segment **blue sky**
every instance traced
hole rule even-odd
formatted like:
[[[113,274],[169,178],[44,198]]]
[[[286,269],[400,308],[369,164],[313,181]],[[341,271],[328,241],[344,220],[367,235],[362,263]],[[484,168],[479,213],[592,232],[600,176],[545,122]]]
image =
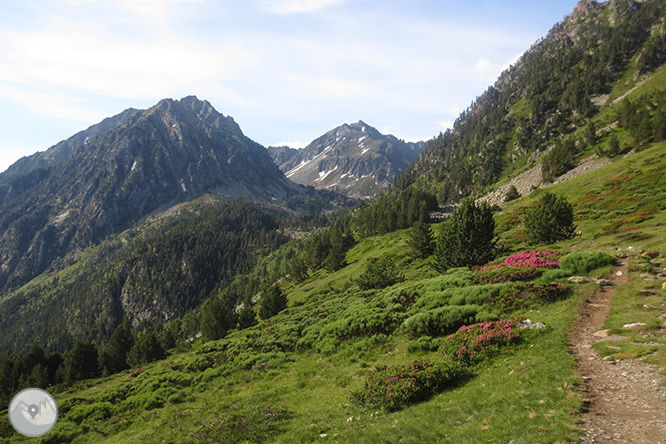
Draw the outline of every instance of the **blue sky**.
[[[130,107],[148,108],[164,97],[179,98],[193,94],[210,101],[219,112],[233,116],[247,136],[267,146],[288,142],[293,146],[304,145],[337,125],[363,120],[381,131],[408,140],[427,140],[447,128],[465,108],[493,82],[498,74],[575,8],[577,0],[151,0],[4,0],[0,22],[0,172],[24,155],[40,151],[109,116]]]

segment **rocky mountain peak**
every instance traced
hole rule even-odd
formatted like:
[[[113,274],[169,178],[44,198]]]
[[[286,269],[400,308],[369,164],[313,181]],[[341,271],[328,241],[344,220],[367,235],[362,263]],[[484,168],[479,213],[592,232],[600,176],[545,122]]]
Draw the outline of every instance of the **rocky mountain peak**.
[[[91,245],[109,234],[126,228],[151,212],[197,196],[205,192],[212,192],[229,198],[274,203],[305,194],[304,188],[288,181],[272,161],[265,148],[246,137],[234,120],[219,113],[209,103],[191,96],[180,100],[164,99],[150,109],[127,111],[76,135],[25,163],[0,176],[0,225],[5,232],[0,238],[0,289],[23,283],[44,269],[50,261],[73,250]]]
[[[295,150],[282,147],[270,147],[269,152],[276,163],[289,179],[297,183],[314,186],[315,188],[333,190],[354,198],[371,198],[385,190],[400,173],[417,158],[425,143],[415,144],[406,143],[390,135],[384,135],[360,119],[357,123],[346,123],[329,131],[312,142],[302,150]]]

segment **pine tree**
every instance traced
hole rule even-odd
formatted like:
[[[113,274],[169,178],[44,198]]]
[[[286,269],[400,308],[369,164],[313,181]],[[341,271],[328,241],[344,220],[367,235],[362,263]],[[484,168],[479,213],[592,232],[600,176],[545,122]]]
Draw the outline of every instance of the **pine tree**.
[[[78,341],[74,344],[73,348],[67,351],[64,356],[63,365],[65,382],[70,383],[81,379],[90,378],[98,375],[99,371],[98,362],[98,352],[95,346],[89,342]]]
[[[418,219],[415,223],[410,231],[410,236],[408,240],[408,245],[411,249],[411,255],[415,258],[425,258],[431,255],[434,250],[434,238],[433,233],[429,225],[421,219]]]
[[[339,242],[332,245],[332,246],[324,262],[324,267],[330,272],[334,272],[341,269],[347,265],[346,258],[346,250],[342,243],[343,242]]]
[[[259,316],[265,320],[277,314],[287,307],[287,298],[277,284],[272,285],[263,292],[260,302]]]
[[[290,273],[292,278],[297,282],[302,282],[306,280],[309,276],[308,266],[305,261],[300,257],[295,257],[290,263]]]
[[[157,360],[163,359],[166,355],[164,350],[160,344],[156,335],[151,331],[138,338],[136,342],[129,352],[127,358],[128,363],[133,367],[137,367]]]
[[[209,340],[213,340],[221,338],[225,336],[229,330],[235,327],[237,322],[237,318],[227,293],[223,293],[212,297],[205,303],[202,309],[200,328],[202,335]]]
[[[619,153],[621,149],[620,148],[620,143],[618,138],[616,134],[612,134],[610,137],[608,144],[608,148],[606,151],[606,155],[609,157],[613,157]]]
[[[565,199],[550,192],[545,192],[537,205],[527,210],[524,222],[528,239],[531,244],[548,244],[571,237],[575,230],[573,208],[571,204]]]
[[[126,317],[116,329],[115,329],[108,342],[100,352],[100,365],[105,374],[110,374],[116,373],[129,367],[127,360],[127,354],[133,345],[134,341],[129,320]]]
[[[239,311],[238,316],[238,324],[240,329],[245,329],[257,324],[256,314],[254,309],[252,305],[251,297],[246,297],[243,303],[243,308]]]
[[[491,208],[488,203],[484,202],[477,206],[473,198],[468,198],[463,200],[450,219],[444,224],[436,242],[435,251],[435,268],[442,272],[452,268],[485,264],[494,258],[496,241],[494,233],[495,223]]]
[[[505,202],[508,202],[520,198],[521,196],[514,184],[512,185],[507,192],[505,196]]]

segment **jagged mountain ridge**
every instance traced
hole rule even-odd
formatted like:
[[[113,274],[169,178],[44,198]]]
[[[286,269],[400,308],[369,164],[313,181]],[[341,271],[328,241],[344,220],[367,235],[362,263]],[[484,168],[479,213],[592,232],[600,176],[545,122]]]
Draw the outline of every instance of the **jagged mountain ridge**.
[[[584,127],[603,104],[612,84],[624,75],[629,66],[635,66],[637,76],[647,76],[666,61],[666,27],[664,23],[666,4],[659,0],[612,0],[605,2],[581,0],[571,14],[552,28],[546,37],[537,42],[466,110],[459,116],[452,129],[432,140],[421,155],[395,183],[399,189],[421,182],[435,187],[441,202],[455,202],[464,196],[480,193],[502,177],[508,177],[535,162],[559,140],[563,140],[578,128]]]
[[[302,150],[285,147],[268,147],[269,152],[276,163],[289,179],[297,183],[314,186],[319,189],[333,190],[354,198],[371,198],[383,192],[418,156],[425,145],[425,142],[413,143],[404,142],[391,135],[385,135],[362,121],[351,124],[344,124],[328,132],[315,140]]]
[[[265,148],[245,136],[234,120],[219,113],[207,102],[191,96],[179,100],[165,99],[146,111],[128,110],[82,132],[44,152],[18,162],[0,177],[0,291],[22,284],[45,269],[52,260],[73,250],[83,248],[102,240],[109,234],[124,229],[151,212],[194,197],[208,190],[223,196],[273,203],[312,192],[287,180],[272,161]]]

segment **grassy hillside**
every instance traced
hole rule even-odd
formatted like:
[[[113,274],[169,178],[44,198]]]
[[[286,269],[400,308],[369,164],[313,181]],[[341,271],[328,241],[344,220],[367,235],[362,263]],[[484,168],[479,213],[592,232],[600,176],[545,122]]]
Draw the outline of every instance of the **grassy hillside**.
[[[545,443],[578,441],[577,415],[582,405],[574,363],[567,349],[567,337],[582,300],[595,290],[597,284],[568,284],[565,271],[547,271],[524,282],[484,283],[484,271],[461,269],[439,276],[426,261],[410,259],[406,230],[362,240],[347,253],[348,266],[334,273],[318,272],[303,283],[281,282],[292,307],[252,328],[232,333],[222,340],[196,344],[192,351],[180,353],[173,350],[167,359],[103,379],[83,381],[70,388],[51,387],[60,407],[59,423],[41,442],[157,443],[162,442],[428,442],[472,443],[485,442]],[[620,288],[607,327],[630,340],[604,343],[600,352],[620,358],[644,355],[666,371],[666,340],[657,334],[666,294],[654,273],[666,250],[666,178],[666,144],[659,144],[625,158],[617,157],[610,166],[550,189],[573,202],[582,236],[542,248],[563,253],[593,251],[630,254],[630,282]],[[461,324],[528,318],[546,324],[546,329],[520,331],[518,337],[467,357],[461,370],[452,364],[452,339],[448,338]],[[497,217],[500,242],[507,254],[527,249],[520,218],[541,192],[510,202]],[[392,254],[406,281],[384,289],[361,291],[354,281],[363,272],[371,258]],[[27,441],[12,431],[3,413],[0,442]],[[378,392],[389,387],[416,393],[396,396],[402,404]],[[379,373],[403,380],[407,388],[384,379],[375,387]],[[637,330],[622,329],[622,324],[641,321],[647,325]],[[586,271],[591,276],[607,276],[609,266]],[[421,365],[431,379],[417,379],[413,369]],[[569,286],[564,294],[555,284]],[[655,258],[640,255],[649,250]],[[440,375],[443,368],[452,378]]]

